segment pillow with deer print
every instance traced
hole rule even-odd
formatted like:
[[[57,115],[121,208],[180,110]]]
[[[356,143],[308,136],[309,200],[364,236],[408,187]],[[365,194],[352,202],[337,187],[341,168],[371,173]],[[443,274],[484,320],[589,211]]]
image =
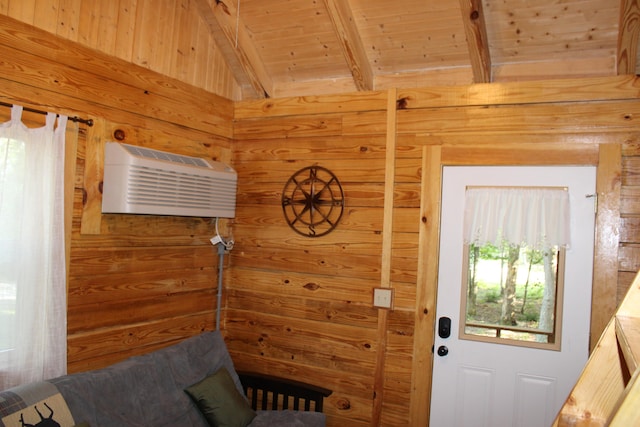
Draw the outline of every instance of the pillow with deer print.
[[[0,393],[0,427],[74,427],[76,424],[63,397],[52,383],[45,382],[39,382],[13,388]]]

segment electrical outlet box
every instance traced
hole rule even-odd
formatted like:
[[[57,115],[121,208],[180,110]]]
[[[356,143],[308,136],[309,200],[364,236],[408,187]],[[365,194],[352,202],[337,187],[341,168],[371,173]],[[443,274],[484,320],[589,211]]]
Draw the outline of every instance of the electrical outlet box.
[[[393,305],[393,288],[373,288],[373,306],[377,308],[391,309]]]

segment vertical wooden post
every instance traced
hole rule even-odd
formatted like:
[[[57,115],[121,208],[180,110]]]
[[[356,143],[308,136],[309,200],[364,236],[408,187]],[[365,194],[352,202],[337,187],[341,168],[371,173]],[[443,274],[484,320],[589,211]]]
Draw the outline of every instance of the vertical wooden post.
[[[439,244],[442,154],[440,146],[423,146],[422,165],[420,219],[416,300],[412,373],[412,388],[410,406],[410,426],[425,426],[429,424],[429,418],[433,353],[435,314]]]
[[[381,270],[381,287],[391,287],[391,270],[393,227],[393,215],[395,180],[396,117],[396,88],[388,90],[387,110],[385,178],[384,207]],[[378,309],[378,345],[376,359],[376,368],[374,386],[373,406],[371,423],[372,427],[379,426],[382,412],[383,395],[384,391],[386,348],[387,338],[388,311],[384,309]]]
[[[106,124],[104,119],[98,118],[94,120],[94,126],[88,128],[87,133],[85,151],[85,166],[83,184],[83,206],[81,224],[81,234],[100,234],[101,222],[101,211],[102,195],[100,191],[101,183],[103,178],[104,158],[104,136]]]
[[[601,144],[599,148],[599,159],[596,184],[596,191],[598,196],[595,235],[594,267],[593,278],[590,339],[590,350],[593,350],[610,319],[615,312],[617,303],[618,262],[619,240],[621,181],[622,168],[621,163],[622,151],[621,144]]]

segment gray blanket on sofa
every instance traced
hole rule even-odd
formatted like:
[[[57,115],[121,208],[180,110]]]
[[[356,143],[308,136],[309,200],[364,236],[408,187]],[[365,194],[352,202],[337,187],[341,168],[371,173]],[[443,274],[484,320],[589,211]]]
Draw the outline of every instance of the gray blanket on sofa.
[[[55,386],[63,396],[76,423],[87,422],[93,427],[208,427],[207,423],[184,389],[224,367],[228,370],[238,390],[242,394],[243,390],[221,334],[217,331],[204,333],[169,347],[144,355],[135,357],[102,369],[64,376],[46,381]],[[284,411],[257,411],[258,415],[250,425],[254,427],[277,426],[325,426],[325,417],[323,413]]]

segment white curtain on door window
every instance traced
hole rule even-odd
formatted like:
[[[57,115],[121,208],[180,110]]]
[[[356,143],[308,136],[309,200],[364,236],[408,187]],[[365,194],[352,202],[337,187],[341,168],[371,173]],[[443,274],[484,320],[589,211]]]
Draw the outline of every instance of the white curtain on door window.
[[[47,114],[45,127],[29,128],[21,122],[22,106],[13,106],[10,121],[0,125],[0,306],[0,390],[16,385],[66,374],[66,284],[64,232],[64,165],[66,116],[60,116],[55,128],[56,114]]]
[[[544,249],[555,246],[568,248],[570,241],[569,195],[565,188],[559,188],[471,187],[466,189],[465,198],[464,227],[464,243],[482,245],[489,243],[499,246],[504,241],[514,245],[526,245],[539,249]]]

